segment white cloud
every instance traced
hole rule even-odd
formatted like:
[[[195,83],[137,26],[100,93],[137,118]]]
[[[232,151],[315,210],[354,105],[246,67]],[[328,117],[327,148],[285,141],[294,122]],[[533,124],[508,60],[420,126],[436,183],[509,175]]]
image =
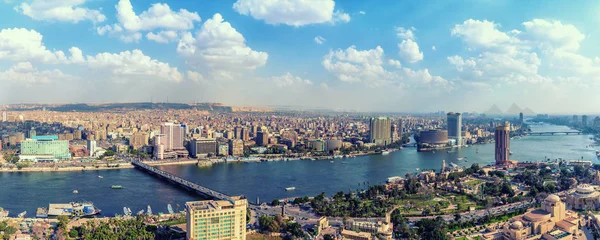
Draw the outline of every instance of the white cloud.
[[[415,38],[413,31],[415,30],[417,30],[413,27],[406,29],[402,27],[398,27],[396,28],[397,36],[398,38],[403,39],[409,39],[414,40]]]
[[[186,75],[187,79],[197,83],[205,83],[205,80],[203,75],[197,72],[193,71],[187,71]]]
[[[324,83],[322,83],[319,85],[321,89],[326,90],[330,89],[329,88],[328,84],[323,82]]]
[[[410,39],[406,39],[408,40],[404,40],[398,45],[399,49],[399,53],[402,58],[406,61],[413,63],[423,60],[423,52],[420,51],[417,43]]]
[[[448,86],[451,84],[442,77],[431,75],[428,69],[418,70],[417,71],[407,68],[400,68],[400,64],[397,60],[389,59],[386,64],[400,69],[398,70],[389,70],[384,67],[384,60],[385,58],[383,49],[378,45],[375,49],[363,50],[357,50],[355,46],[351,46],[345,50],[339,49],[335,51],[331,50],[328,54],[324,56],[322,63],[326,70],[335,75],[338,80],[351,83],[362,83],[370,87],[380,87],[392,84],[399,86],[413,87],[415,88],[434,85],[441,86]]]
[[[346,22],[350,21],[350,16],[340,11],[334,12],[335,2],[332,0],[306,1],[274,0],[267,1],[259,0],[239,0],[233,4],[233,9],[237,12],[243,15],[251,16],[256,19],[263,20],[268,24],[276,25],[283,24],[298,27],[311,24]]]
[[[178,36],[177,32],[175,31],[161,31],[156,34],[152,32],[150,32],[145,36],[150,40],[152,40],[159,43],[168,43],[176,40]]]
[[[432,45],[432,50],[435,51],[437,50],[435,44],[433,47]]]
[[[401,67],[401,63],[397,60],[393,59],[389,59],[388,62],[388,64],[397,68],[400,68]]]
[[[87,56],[87,66],[93,69],[110,72],[112,76],[119,80],[127,81],[131,78],[139,77],[140,79],[144,79],[150,76],[160,80],[164,80],[178,82],[182,81],[182,76],[176,67],[172,67],[167,63],[163,63],[143,54],[141,50],[136,49],[132,51],[125,51],[118,53],[100,53],[95,56]]]
[[[300,78],[302,77],[294,76],[289,72],[285,74],[280,76],[269,77],[269,81],[270,81],[280,88],[296,86],[308,85],[312,85],[312,81],[305,79]]]
[[[188,64],[196,67],[207,66],[214,69],[253,69],[262,66],[266,63],[268,56],[266,52],[255,51],[246,45],[244,37],[229,23],[224,21],[223,17],[217,13],[213,17],[205,22],[194,39],[191,33],[184,33],[179,43],[177,49],[178,53],[186,57]]]
[[[86,0],[33,0],[32,4],[26,3],[21,3],[21,5],[15,7],[16,11],[30,17],[35,20],[46,21],[53,21],[79,23],[79,21],[88,20],[97,23],[102,22],[106,19],[105,15],[101,14],[99,10],[84,8],[86,7],[77,7],[86,3]]]
[[[470,19],[465,21],[461,24],[457,24],[451,31],[452,36],[460,37],[465,42],[469,48],[474,49],[507,52],[516,53],[518,47],[523,47],[520,40],[516,37],[520,32],[515,30],[508,32],[503,32],[498,29],[499,25],[491,21],[483,20],[484,21]]]
[[[524,22],[523,25],[526,31],[523,34],[522,38],[537,42],[540,48],[549,48],[566,51],[575,51],[579,50],[581,41],[585,40],[585,37],[575,26],[568,24],[563,25],[560,21],[552,21],[540,19],[533,19],[532,21]]]
[[[3,72],[0,72],[0,83],[4,84],[13,83],[19,85],[23,85],[28,87],[39,84],[44,84],[54,82],[59,82],[66,80],[75,79],[75,77],[62,73],[59,69],[49,70],[45,70],[41,71],[36,68],[29,62],[18,62],[7,70]]]
[[[359,14],[364,15],[367,13],[364,11],[359,11]]]
[[[323,44],[326,40],[326,39],[320,36],[318,36],[314,38],[315,43],[319,44]]]
[[[158,3],[152,4],[150,8],[137,16],[131,4],[130,0],[120,0],[115,7],[117,11],[117,15],[118,23],[111,25],[102,26],[97,28],[98,35],[103,35],[109,32],[109,36],[118,36],[123,42],[138,42],[141,38],[142,34],[139,32],[146,31],[151,31],[159,29],[163,30],[156,34],[152,32],[146,34],[148,39],[159,42],[165,42],[174,41],[173,34],[177,31],[186,31],[194,28],[194,22],[198,22],[202,19],[196,12],[190,12],[185,9],[181,9],[177,12],[172,10],[166,3]]]
[[[57,63],[66,60],[65,54],[61,51],[51,51],[47,49],[42,42],[43,36],[35,30],[30,30],[23,28],[14,28],[10,29],[2,29],[0,32],[0,59],[5,59],[18,62],[19,61],[35,61],[47,63]]]
[[[476,67],[476,63],[474,59],[467,59],[466,61],[460,56],[456,55],[454,56],[448,57],[447,59],[451,64],[455,66],[457,70],[461,72],[463,71],[465,67],[472,68]]]

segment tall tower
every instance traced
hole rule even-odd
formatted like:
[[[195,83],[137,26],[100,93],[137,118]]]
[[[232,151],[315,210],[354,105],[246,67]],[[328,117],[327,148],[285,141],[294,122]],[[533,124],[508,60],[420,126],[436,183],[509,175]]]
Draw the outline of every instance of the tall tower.
[[[520,112],[519,115],[519,123],[522,124],[524,123],[524,116],[522,112]]]
[[[455,113],[451,112],[447,114],[448,133],[448,137],[456,139],[457,146],[458,145],[462,145],[461,127],[462,125],[462,117],[460,113]]]
[[[588,116],[586,115],[582,115],[581,119],[582,125],[583,127],[587,127],[588,123]]]
[[[94,140],[88,140],[87,143],[87,148],[89,152],[89,156],[92,157],[93,157],[95,152],[96,152],[97,148],[96,147],[96,141]]]
[[[7,113],[8,112],[4,111],[2,113],[2,122],[6,122],[7,120]]]
[[[504,165],[508,164],[509,160],[510,152],[510,124],[506,121],[505,125],[496,127],[495,134],[495,155],[496,165]]]
[[[370,127],[369,142],[381,146],[385,146],[392,143],[391,135],[392,135],[391,129],[392,121],[387,117],[379,117],[377,118],[371,118],[370,123]]]
[[[184,128],[179,124],[167,123],[163,123],[161,126],[161,134],[165,135],[163,140],[165,151],[170,151],[174,149],[183,149]]]

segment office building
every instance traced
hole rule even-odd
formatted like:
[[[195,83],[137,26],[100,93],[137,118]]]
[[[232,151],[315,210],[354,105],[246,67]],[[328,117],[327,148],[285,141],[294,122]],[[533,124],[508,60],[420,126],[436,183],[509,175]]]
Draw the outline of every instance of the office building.
[[[7,113],[8,112],[4,111],[2,113],[2,121],[5,122],[7,121]]]
[[[53,135],[51,136],[36,136],[25,140],[21,142],[21,153],[19,157],[21,161],[46,162],[54,162],[58,161],[71,159],[71,154],[69,150],[69,142],[65,140],[58,140],[58,136]]]
[[[391,128],[392,122],[390,118],[384,117],[379,117],[377,118],[371,118],[370,123],[370,127],[369,142],[379,146],[385,146],[392,143],[392,135]]]
[[[233,156],[240,156],[244,155],[244,144],[243,140],[238,139],[234,139],[229,141],[229,154]]]
[[[572,123],[574,124],[578,124],[578,116],[577,115],[573,115],[572,119]]]
[[[137,133],[133,133],[129,140],[129,144],[133,149],[138,150],[144,146],[148,145],[149,143],[149,137],[148,133],[142,132],[135,132]]]
[[[509,163],[510,149],[510,124],[506,121],[505,125],[496,127],[495,134],[495,159],[497,165],[505,165]]]
[[[583,127],[587,127],[588,125],[588,117],[587,115],[583,115],[581,118],[581,123]]]
[[[246,240],[246,217],[247,199],[240,197],[233,197],[228,200],[213,200],[189,202],[186,203],[186,224],[187,226],[186,239],[191,240],[209,239],[224,240],[234,239],[237,240]]]
[[[462,117],[460,113],[456,113],[450,112],[447,115],[448,134],[448,138],[455,139],[457,145],[462,145],[462,134],[461,130],[462,124]]]
[[[169,151],[181,149],[184,149],[183,144],[185,132],[184,134],[184,128],[181,124],[167,123],[163,123],[161,126],[161,134],[165,135],[163,140],[164,146],[165,151]]]
[[[234,138],[237,139],[243,139],[242,132],[242,127],[238,127],[240,126],[234,128]]]
[[[319,152],[323,152],[325,149],[325,143],[324,141],[319,139],[320,140],[310,140],[308,143],[309,149],[311,149],[313,151]]]
[[[268,144],[268,132],[264,129],[260,129],[262,130],[257,131],[255,141],[257,145],[262,146],[267,146]]]
[[[245,127],[241,129],[242,133],[241,131],[242,135],[242,138],[240,138],[244,141],[246,141],[250,140],[250,130],[247,128]]]
[[[217,154],[217,141],[214,139],[202,138],[200,139],[195,139],[189,142],[189,152],[191,156],[196,158],[199,157],[204,157],[208,155],[209,154]]]
[[[87,143],[87,148],[89,152],[89,156],[92,157],[93,157],[95,153],[97,150],[96,141],[94,140],[88,140]]]
[[[217,154],[220,156],[227,156],[229,153],[229,145],[226,143],[219,143],[218,145],[218,149]]]
[[[522,124],[524,123],[524,116],[522,112],[520,112],[519,115],[519,123]]]

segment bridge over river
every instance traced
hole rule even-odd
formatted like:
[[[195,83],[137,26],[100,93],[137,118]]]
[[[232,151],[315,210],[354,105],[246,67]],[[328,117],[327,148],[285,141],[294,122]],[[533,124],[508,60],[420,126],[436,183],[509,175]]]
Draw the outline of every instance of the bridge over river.
[[[528,135],[533,136],[540,136],[557,135],[580,135],[584,133],[577,131],[559,131],[557,132],[529,132]]]
[[[167,180],[174,184],[186,189],[194,191],[201,196],[213,199],[222,200],[232,200],[231,196],[225,194],[208,188],[181,178],[167,172],[161,170],[157,168],[136,160],[137,161],[132,161],[132,165],[134,165],[137,169],[145,171],[153,175]]]

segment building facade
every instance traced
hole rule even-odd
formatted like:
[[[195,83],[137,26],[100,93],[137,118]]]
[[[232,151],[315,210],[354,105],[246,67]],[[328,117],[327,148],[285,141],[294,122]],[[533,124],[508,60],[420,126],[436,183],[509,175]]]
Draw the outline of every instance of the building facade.
[[[456,140],[456,145],[461,145],[462,141],[462,134],[461,130],[462,124],[462,117],[460,113],[455,113],[451,112],[447,114],[448,135],[448,138],[451,138]]]
[[[195,139],[189,142],[189,151],[191,156],[196,158],[198,157],[205,156],[212,153],[213,154],[217,154],[217,141],[214,139],[203,138],[205,139]]]
[[[504,124],[506,125],[496,127],[495,134],[495,160],[497,165],[505,165],[509,163],[510,151],[510,125],[508,122]]]
[[[27,161],[39,162],[41,161],[45,162],[65,160],[71,159],[71,154],[69,150],[69,142],[65,140],[58,140],[58,136],[53,135],[51,136],[36,136],[32,138],[25,140],[21,142],[21,149],[20,160]]]
[[[233,156],[240,156],[244,155],[244,144],[243,140],[239,139],[233,139],[229,141],[229,154]]]
[[[242,240],[246,240],[246,216],[247,200],[240,197],[233,197],[229,200],[222,200],[214,201],[214,200],[190,202],[186,202],[186,210],[187,228],[186,239],[191,240],[230,240],[228,239]]]
[[[391,133],[392,120],[387,117],[379,117],[377,118],[371,118],[370,123],[370,127],[369,142],[379,146],[384,146],[388,145],[392,143],[392,131]]]

